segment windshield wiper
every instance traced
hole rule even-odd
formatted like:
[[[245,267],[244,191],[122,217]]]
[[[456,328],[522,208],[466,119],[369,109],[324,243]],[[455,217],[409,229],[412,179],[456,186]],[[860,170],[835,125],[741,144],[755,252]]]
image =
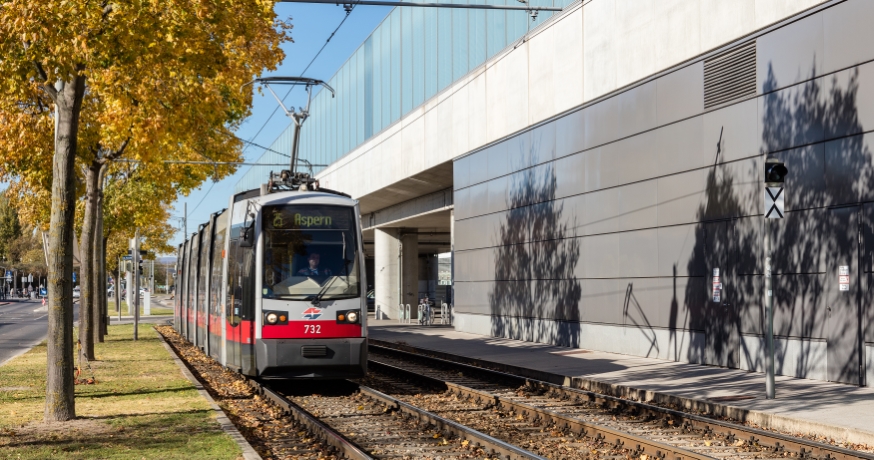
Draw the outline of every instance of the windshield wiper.
[[[312,305],[317,305],[321,303],[322,298],[325,294],[327,290],[333,283],[338,277],[332,277],[320,290],[314,297],[312,301]]]

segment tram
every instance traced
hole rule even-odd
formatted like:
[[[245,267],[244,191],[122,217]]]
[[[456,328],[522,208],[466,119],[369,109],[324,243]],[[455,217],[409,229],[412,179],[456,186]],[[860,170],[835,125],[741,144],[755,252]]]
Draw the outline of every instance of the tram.
[[[231,198],[227,209],[217,212],[178,248],[175,329],[188,340],[226,367],[252,377],[291,379],[329,379],[362,377],[367,371],[367,325],[364,258],[358,203],[345,194],[318,188],[318,182],[306,176],[289,179],[298,175],[284,170],[259,189],[237,194]]]

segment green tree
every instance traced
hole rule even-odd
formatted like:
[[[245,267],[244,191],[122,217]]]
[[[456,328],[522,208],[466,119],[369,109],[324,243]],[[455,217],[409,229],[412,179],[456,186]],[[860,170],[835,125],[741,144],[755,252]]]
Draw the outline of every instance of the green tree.
[[[0,194],[0,262],[11,263],[12,261],[10,250],[12,244],[22,233],[21,225],[19,221],[17,210],[12,206],[4,194]]]

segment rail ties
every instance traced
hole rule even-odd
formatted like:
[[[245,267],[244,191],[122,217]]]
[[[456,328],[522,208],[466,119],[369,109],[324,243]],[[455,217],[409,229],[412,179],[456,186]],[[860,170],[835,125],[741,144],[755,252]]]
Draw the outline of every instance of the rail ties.
[[[345,382],[346,387],[355,387],[355,392],[334,391],[328,383],[323,386],[326,391],[317,392],[299,388],[288,391],[282,388],[259,386],[261,392],[281,407],[299,423],[332,448],[334,452],[345,458],[362,459],[407,456],[419,457],[434,456],[466,458],[477,457],[516,459],[544,459],[537,455],[371,388],[351,382]],[[422,391],[421,387],[406,385],[411,392]]]
[[[444,385],[448,392],[466,398],[487,401],[500,410],[540,426],[553,426],[576,433],[599,445],[612,445],[615,451],[623,451],[626,458],[739,459],[787,458],[837,460],[874,459],[874,455],[695,415],[651,405],[557,385],[449,360],[372,344],[370,348],[370,368],[425,381],[432,385]]]

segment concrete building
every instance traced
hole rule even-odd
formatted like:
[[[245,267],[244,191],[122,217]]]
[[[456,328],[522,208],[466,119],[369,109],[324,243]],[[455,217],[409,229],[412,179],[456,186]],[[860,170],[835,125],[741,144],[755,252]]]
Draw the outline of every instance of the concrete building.
[[[391,101],[389,114],[339,110],[350,117],[327,122],[320,130],[356,129],[356,137],[328,147],[315,138],[304,142],[323,153],[306,158],[331,165],[317,173],[324,186],[344,191],[359,199],[373,257],[377,305],[394,318],[399,303],[415,303],[422,255],[453,251],[455,328],[473,333],[735,368],[763,371],[763,171],[765,158],[777,158],[787,163],[786,218],[771,224],[778,374],[863,385],[874,383],[874,289],[874,164],[871,159],[874,121],[874,3],[869,1],[701,0],[647,1],[590,0],[571,4],[493,53],[487,39],[481,64],[467,55],[468,70],[428,97],[404,99],[419,86],[405,87],[404,59],[414,59],[428,27],[406,26],[406,10],[394,10],[400,33],[374,33],[401,45],[399,79],[366,70],[369,61],[352,59],[365,72],[341,69],[335,79],[361,82]],[[483,24],[488,39],[491,21],[466,12],[466,26]],[[850,290],[841,290],[838,279],[848,271]]]

